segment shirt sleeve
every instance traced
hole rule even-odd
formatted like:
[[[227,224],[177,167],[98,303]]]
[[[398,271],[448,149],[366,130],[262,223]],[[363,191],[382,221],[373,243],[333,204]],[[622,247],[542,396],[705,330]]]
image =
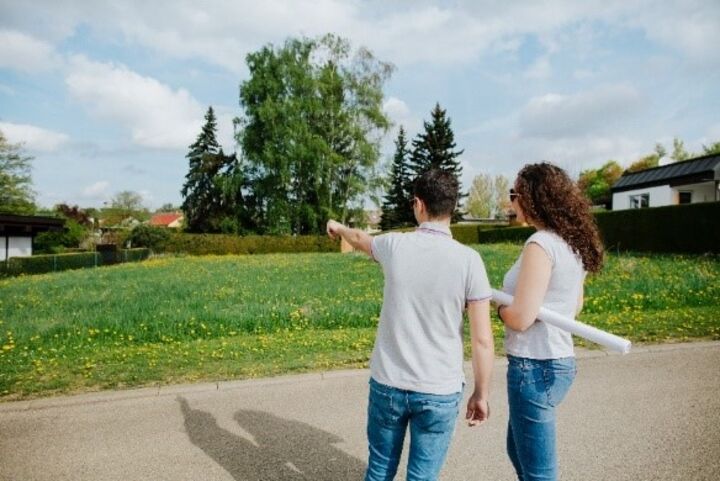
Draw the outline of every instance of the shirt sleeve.
[[[492,290],[482,258],[478,253],[474,252],[471,258],[466,289],[466,303],[481,301],[492,298]]]
[[[393,241],[393,234],[383,234],[373,237],[371,244],[371,255],[374,260],[382,265],[390,258]]]
[[[541,247],[545,252],[550,260],[553,266],[555,265],[556,257],[554,248],[555,244],[554,240],[551,235],[544,232],[538,232],[529,237],[524,245],[526,246],[531,243],[534,243]]]

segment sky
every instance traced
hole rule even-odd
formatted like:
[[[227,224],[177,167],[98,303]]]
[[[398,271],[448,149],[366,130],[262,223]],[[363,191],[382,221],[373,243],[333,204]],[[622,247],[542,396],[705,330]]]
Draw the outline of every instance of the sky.
[[[139,192],[148,208],[181,203],[180,190],[188,169],[186,153],[198,135],[208,106],[212,105],[218,116],[219,139],[225,151],[234,151],[232,118],[242,113],[238,101],[239,84],[248,78],[245,56],[269,43],[279,46],[289,37],[315,37],[331,32],[349,39],[353,47],[366,46],[381,60],[392,63],[396,69],[385,87],[384,109],[395,125],[384,138],[382,163],[389,163],[398,126],[403,125],[411,138],[418,134],[436,102],[448,111],[461,157],[465,189],[479,173],[512,177],[524,164],[546,160],[556,163],[574,175],[613,159],[625,165],[652,151],[658,141],[671,150],[673,137],[681,138],[693,153],[720,139],[720,0],[616,0],[412,1],[334,0],[192,1],[180,0],[126,1],[0,0],[0,129],[12,143],[23,143],[25,153],[34,158],[32,174],[37,203],[45,208],[61,202],[98,208],[123,189]]]

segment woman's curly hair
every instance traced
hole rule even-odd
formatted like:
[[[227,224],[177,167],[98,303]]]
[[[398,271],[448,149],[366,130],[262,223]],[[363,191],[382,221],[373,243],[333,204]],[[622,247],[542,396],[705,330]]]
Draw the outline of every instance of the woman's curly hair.
[[[585,270],[589,272],[599,272],[603,263],[603,247],[595,220],[590,211],[590,203],[564,170],[547,162],[536,164],[527,164],[518,174],[515,185],[515,190],[519,195],[517,199],[524,215],[528,220],[539,223],[543,227],[554,232],[564,239],[581,259]]]

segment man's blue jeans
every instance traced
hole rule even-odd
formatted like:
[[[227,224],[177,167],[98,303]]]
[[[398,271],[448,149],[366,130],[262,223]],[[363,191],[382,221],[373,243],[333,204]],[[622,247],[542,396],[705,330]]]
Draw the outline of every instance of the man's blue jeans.
[[[520,481],[556,480],[558,475],[556,451],[556,408],[568,392],[576,374],[575,357],[557,359],[541,360],[515,357],[508,355],[507,387],[510,417],[507,438],[507,451]]]
[[[367,433],[369,444],[369,458],[365,481],[389,481],[394,479],[402,451],[404,439],[408,423],[410,427],[410,447],[407,472],[407,481],[436,480],[443,465],[454,430],[462,392],[449,395],[436,395],[399,389],[381,384],[370,378]]]

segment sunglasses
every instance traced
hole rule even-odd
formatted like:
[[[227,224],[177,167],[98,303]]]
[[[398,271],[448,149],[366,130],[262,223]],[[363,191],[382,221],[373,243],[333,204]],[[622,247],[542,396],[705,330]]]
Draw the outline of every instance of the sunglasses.
[[[520,196],[520,194],[516,192],[512,187],[509,191],[509,195],[510,199],[511,202],[515,200],[516,198]]]

